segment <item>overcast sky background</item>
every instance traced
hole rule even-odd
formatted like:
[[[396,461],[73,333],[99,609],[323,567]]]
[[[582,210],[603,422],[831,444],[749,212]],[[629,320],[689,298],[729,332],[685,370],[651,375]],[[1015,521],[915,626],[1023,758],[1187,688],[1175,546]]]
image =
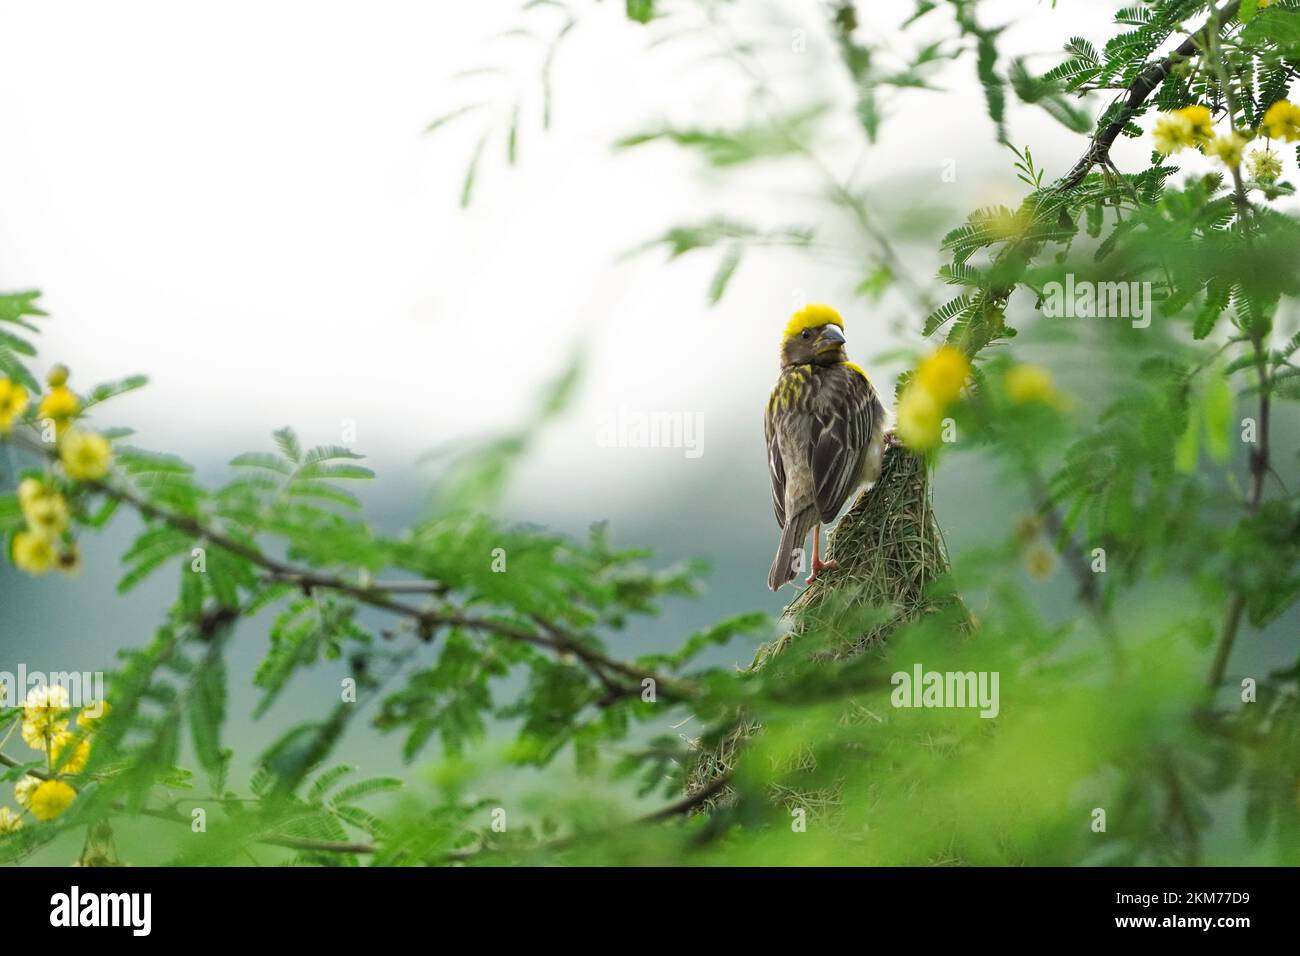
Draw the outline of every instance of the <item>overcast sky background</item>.
[[[803,219],[823,185],[797,164],[771,163],[740,184],[702,173],[698,161],[665,145],[614,154],[609,145],[620,136],[665,121],[720,125],[743,117],[749,83],[730,63],[707,59],[720,37],[708,33],[652,49],[651,44],[698,20],[690,11],[645,28],[625,20],[619,3],[575,4],[582,16],[555,59],[553,130],[541,132],[538,73],[544,42],[498,34],[520,25],[548,38],[561,21],[553,8],[522,14],[515,2],[426,3],[0,4],[0,26],[11,40],[1,66],[0,285],[41,288],[50,313],[44,354],[71,364],[77,385],[147,370],[155,384],[116,410],[147,441],[195,457],[248,444],[279,423],[294,422],[309,439],[335,441],[342,418],[358,421],[358,446],[405,461],[451,435],[513,424],[576,346],[585,346],[591,370],[574,414],[542,451],[543,470],[573,481],[570,452],[590,452],[593,417],[615,405],[704,411],[718,442],[734,420],[752,424],[773,374],[776,336],[798,293],[846,308],[853,353],[864,359],[885,345],[883,313],[848,302],[862,267],[777,253],[742,265],[730,295],[713,311],[703,307],[712,254],[664,268],[659,253],[619,264],[618,256],[674,224],[720,213],[766,225],[829,225]],[[949,194],[956,215],[968,198],[1013,200],[1020,194],[1005,151],[995,147],[968,61],[945,71],[945,94],[907,93],[881,144],[863,158],[856,128],[822,147],[824,161],[842,176],[858,162],[886,208],[897,184]],[[776,87],[798,100],[849,98],[848,82],[828,49],[818,3],[749,4],[735,31],[764,46]],[[987,19],[1008,18],[1007,52],[1052,52],[1071,34],[1105,26],[1109,4],[990,3]],[[1082,143],[1036,111],[1022,110],[1012,127],[1055,173],[1077,158]],[[470,211],[456,206],[464,170],[482,129],[493,127]],[[519,166],[505,169],[501,131],[516,100],[522,103]],[[481,99],[492,105],[429,137],[421,132],[430,119]],[[584,502],[614,473],[641,473],[612,458],[592,470]],[[893,44],[902,52],[942,31],[945,16]],[[459,70],[506,67],[506,75],[455,78]],[[789,53],[794,29],[807,30],[807,54]],[[939,181],[946,158],[957,159],[958,183]]]

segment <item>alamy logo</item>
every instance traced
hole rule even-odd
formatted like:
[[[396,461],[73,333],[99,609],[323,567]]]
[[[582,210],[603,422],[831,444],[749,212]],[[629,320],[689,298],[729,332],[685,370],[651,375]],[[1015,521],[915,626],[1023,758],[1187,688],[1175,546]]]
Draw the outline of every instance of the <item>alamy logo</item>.
[[[58,701],[58,706],[85,710],[90,717],[103,716],[102,704],[105,699],[104,690],[105,681],[103,672],[53,672],[29,671],[24,664],[19,664],[16,672],[0,671],[0,707],[7,708],[23,707],[31,694],[48,706],[48,701]]]
[[[1077,281],[1072,273],[1066,273],[1064,285],[1054,281],[1046,283],[1043,288],[1043,312],[1047,317],[1086,318],[1128,318],[1134,328],[1146,328],[1151,324],[1151,282],[1094,282],[1086,280]]]
[[[619,406],[616,411],[599,415],[597,421],[597,445],[601,448],[662,448],[683,449],[687,459],[700,458],[703,453],[703,412],[629,410],[626,406]]]
[[[900,671],[892,674],[891,681],[895,688],[891,695],[891,703],[897,708],[980,708],[980,718],[995,718],[1000,711],[999,692],[999,672],[949,672],[925,671],[920,663],[916,663],[911,673]]]
[[[56,927],[131,927],[134,936],[149,936],[151,929],[151,893],[81,893],[78,886],[73,885],[69,893],[58,893],[51,897],[50,925]]]

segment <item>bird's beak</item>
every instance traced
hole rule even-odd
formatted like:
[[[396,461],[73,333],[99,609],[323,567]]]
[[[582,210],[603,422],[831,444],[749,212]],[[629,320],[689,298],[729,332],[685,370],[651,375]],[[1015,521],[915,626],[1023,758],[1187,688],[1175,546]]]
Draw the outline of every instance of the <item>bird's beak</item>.
[[[837,325],[829,324],[823,327],[820,337],[821,343],[825,346],[825,350],[837,349],[846,343],[846,339],[843,333]]]

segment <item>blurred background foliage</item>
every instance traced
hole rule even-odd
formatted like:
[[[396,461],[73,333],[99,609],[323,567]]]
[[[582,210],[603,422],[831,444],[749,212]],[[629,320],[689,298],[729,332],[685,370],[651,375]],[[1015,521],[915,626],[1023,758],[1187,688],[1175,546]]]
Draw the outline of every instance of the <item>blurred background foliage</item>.
[[[0,298],[0,371],[33,395],[9,438],[0,526],[11,539],[25,527],[17,481],[42,475],[69,502],[90,578],[127,533],[118,589],[156,611],[155,633],[111,663],[110,715],[89,734],[89,760],[74,772],[20,741],[21,711],[0,712],[7,789],[32,773],[65,778],[77,796],[64,812],[0,837],[5,862],[405,864],[1290,864],[1300,856],[1300,660],[1296,643],[1300,512],[1295,479],[1300,236],[1292,194],[1298,138],[1269,107],[1289,100],[1300,61],[1298,2],[1158,0],[1117,9],[1109,37],[1056,37],[1050,63],[1002,54],[1003,6],[969,0],[918,3],[887,39],[853,3],[826,3],[795,25],[754,29],[731,2],[626,2],[625,17],[652,32],[649,52],[688,42],[740,72],[751,91],[743,115],[682,118],[623,134],[615,151],[684,150],[738,208],[674,226],[629,254],[714,258],[701,302],[718,304],[754,254],[832,259],[854,272],[858,311],[894,300],[897,345],[869,366],[900,369],[900,396],[920,380],[909,371],[942,340],[972,360],[970,383],[949,409],[958,440],[931,449],[934,507],[952,568],[926,586],[934,607],[850,656],[838,653],[896,609],[835,603],[836,578],[827,578],[832,613],[776,620],[728,587],[727,575],[762,574],[737,559],[710,593],[702,564],[665,565],[626,539],[658,541],[675,503],[639,492],[617,542],[602,524],[581,535],[536,526],[503,504],[510,481],[580,386],[585,364],[575,358],[517,428],[435,452],[435,492],[419,514],[393,521],[390,489],[367,496],[370,471],[348,447],[306,448],[289,428],[221,473],[140,449],[99,403],[121,389],[83,390],[78,427],[99,429],[113,441],[113,469],[103,480],[75,480],[40,442],[35,337],[43,319],[34,293]],[[1022,200],[975,210],[962,224],[925,194],[891,204],[867,186],[871,151],[931,120],[945,93],[934,79],[945,64],[983,95],[989,138],[1002,143]],[[537,81],[504,111],[469,100],[432,121],[430,134],[481,121],[457,195],[467,208],[520,158],[521,124],[551,125],[552,74],[566,38],[609,4],[526,3],[516,38],[541,50]],[[924,670],[999,673],[1000,713],[893,707],[891,674]],[[1051,317],[1043,311],[1051,282],[1149,282],[1153,319]],[[1192,106],[1207,106],[1219,138],[1250,134],[1249,147],[1219,154],[1208,136],[1124,169],[1109,149]],[[819,189],[800,222],[750,222],[753,191],[771,164],[801,164]],[[1038,108],[1078,146],[1079,164],[1049,177],[1013,135],[1011,105]],[[736,553],[769,552],[774,530],[765,511],[713,519]],[[724,772],[686,793],[699,760],[735,734],[738,723],[754,728]],[[731,508],[726,469],[690,491],[713,515]],[[823,158],[847,138],[863,157],[846,177]],[[813,72],[789,83],[772,65],[811,52]],[[6,632],[39,612],[5,600]],[[1250,148],[1274,151],[1276,175],[1247,156]],[[761,458],[725,464],[762,474]],[[193,548],[205,548],[205,571],[192,571]]]

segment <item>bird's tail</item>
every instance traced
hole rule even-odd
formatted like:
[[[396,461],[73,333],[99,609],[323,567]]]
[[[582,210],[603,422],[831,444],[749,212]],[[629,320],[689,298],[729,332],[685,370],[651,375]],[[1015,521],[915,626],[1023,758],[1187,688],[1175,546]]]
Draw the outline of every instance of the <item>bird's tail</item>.
[[[817,523],[818,515],[815,507],[810,507],[790,518],[783,530],[776,554],[769,573],[768,584],[770,589],[775,591],[795,577],[797,560],[800,556],[809,530]]]

